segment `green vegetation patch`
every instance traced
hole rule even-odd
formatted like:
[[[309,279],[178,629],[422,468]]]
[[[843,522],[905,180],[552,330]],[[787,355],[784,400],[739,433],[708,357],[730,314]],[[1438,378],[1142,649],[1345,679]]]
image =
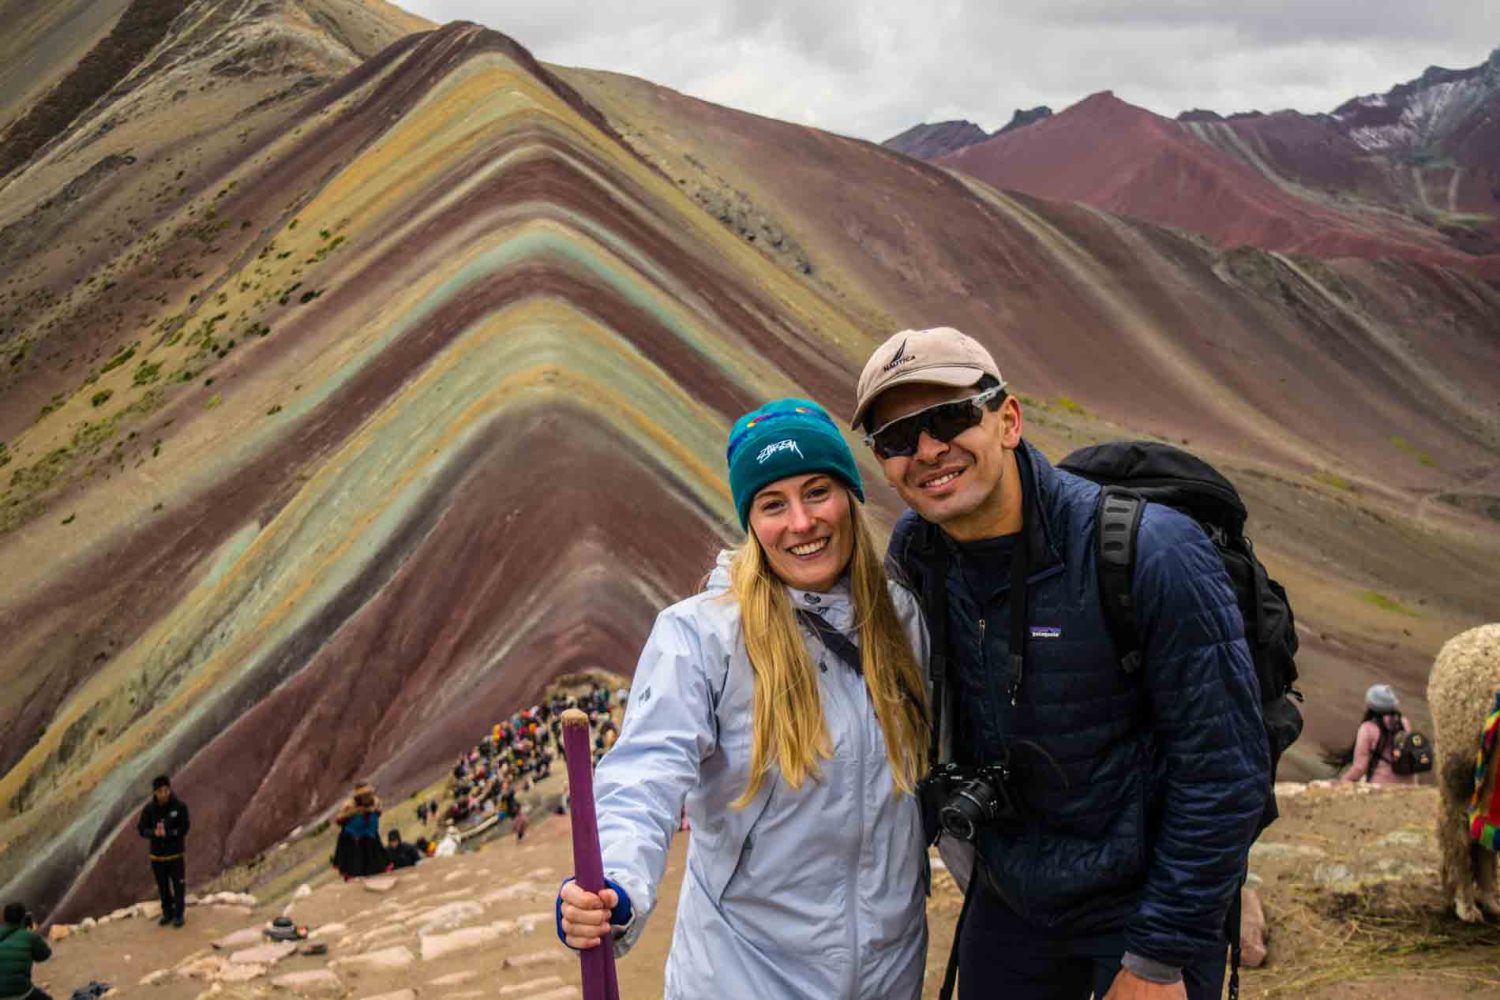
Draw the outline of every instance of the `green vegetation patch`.
[[[1436,468],[1436,463],[1430,454],[1420,449],[1401,436],[1395,436],[1390,439],[1393,445],[1412,456],[1423,466]]]
[[[93,394],[91,398],[91,405],[96,408],[101,406],[108,402],[113,395],[113,391],[109,389],[105,389]]]
[[[1053,405],[1069,413],[1080,416],[1086,415],[1086,409],[1074,399],[1068,396],[1058,396],[1051,401]]]
[[[122,366],[134,357],[138,345],[132,344],[115,355],[101,367],[100,374],[105,374]]]
[[[150,362],[142,360],[133,374],[133,385],[138,386],[149,385],[159,379],[162,365],[162,361]]]
[[[61,408],[66,402],[67,398],[67,394],[63,393],[57,393],[45,404],[40,409],[37,420],[39,420]]]
[[[1323,471],[1315,474],[1314,478],[1319,482],[1336,490],[1353,493],[1357,491],[1355,485],[1349,480],[1344,477],[1332,472]]]
[[[1418,612],[1392,597],[1372,590],[1366,590],[1358,593],[1357,597],[1362,601],[1381,610],[1410,617],[1419,617]]]

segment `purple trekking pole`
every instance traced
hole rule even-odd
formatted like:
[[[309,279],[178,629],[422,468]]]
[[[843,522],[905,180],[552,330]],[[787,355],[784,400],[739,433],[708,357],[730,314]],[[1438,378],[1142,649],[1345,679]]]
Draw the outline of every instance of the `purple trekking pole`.
[[[568,709],[561,714],[562,732],[568,775],[575,881],[582,889],[597,894],[605,887],[592,782],[592,763],[588,715],[577,709]],[[619,1000],[612,938],[606,934],[599,946],[579,952],[584,1000]]]

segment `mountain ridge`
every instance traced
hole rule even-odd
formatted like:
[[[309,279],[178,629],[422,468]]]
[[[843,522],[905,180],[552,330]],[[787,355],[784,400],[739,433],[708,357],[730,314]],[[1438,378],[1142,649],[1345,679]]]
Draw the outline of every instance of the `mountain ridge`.
[[[1098,132],[1095,144],[1123,171],[1151,178],[1152,183],[1126,195],[1117,184],[1102,194],[1096,182],[1069,184],[1066,177],[1081,175],[1060,151],[1049,152],[1034,140],[1022,151],[996,142],[996,136],[925,158],[974,174],[990,183],[1046,197],[1082,201],[1114,211],[1200,233],[1218,241],[1245,241],[1267,249],[1306,252],[1321,256],[1399,256],[1465,267],[1500,281],[1500,52],[1498,48],[1483,65],[1459,71],[1431,67],[1418,78],[1379,94],[1351,99],[1329,114],[1243,112],[1227,116],[1201,109],[1181,113],[1175,120],[1191,136],[1213,150],[1219,162],[1212,170],[1228,178],[1233,160],[1254,175],[1224,187],[1234,208],[1199,202],[1195,209],[1167,204],[1159,193],[1175,185],[1159,158],[1172,156],[1203,170],[1208,164],[1163,130],[1147,141],[1136,131],[1129,165],[1107,148],[1126,140],[1107,131]],[[1095,98],[1085,98],[1062,113],[1073,118],[1085,113]]]
[[[1230,248],[1088,206],[1015,194],[861,141],[712,105],[632,77],[539,64],[518,40],[465,22],[402,35],[363,61],[298,8],[205,5],[136,71],[130,91],[76,119],[0,187],[0,467],[0,632],[0,880],[4,890],[77,915],[131,902],[149,888],[129,821],[149,775],[169,769],[195,808],[195,882],[263,850],[368,776],[393,800],[430,783],[465,742],[563,672],[601,665],[627,675],[656,610],[693,590],[718,549],[738,537],[722,465],[723,437],[735,416],[767,397],[798,394],[844,411],[865,356],[893,329],[953,323],[986,343],[1026,402],[1029,438],[1054,459],[1079,444],[1131,434],[1186,443],[1232,473],[1251,501],[1258,549],[1298,597],[1313,737],[1347,729],[1342,707],[1373,673],[1411,687],[1443,637],[1497,611],[1488,581],[1500,552],[1500,527],[1481,513],[1500,490],[1498,290],[1464,271],[1395,259],[1330,261]],[[891,491],[871,488],[868,513],[881,530],[900,512]],[[1068,125],[1066,113],[1000,137],[1009,142]],[[1138,120],[1148,134],[1188,140],[1178,123]],[[879,467],[858,448],[865,481],[879,484]],[[1287,764],[1313,773],[1311,750]]]

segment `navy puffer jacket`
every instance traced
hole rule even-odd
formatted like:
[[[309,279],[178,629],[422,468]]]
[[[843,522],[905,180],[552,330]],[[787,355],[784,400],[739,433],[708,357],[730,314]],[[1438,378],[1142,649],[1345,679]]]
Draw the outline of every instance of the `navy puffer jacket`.
[[[908,511],[893,533],[889,560],[919,594],[932,569],[946,559],[947,649],[958,706],[953,757],[962,762],[999,761],[1009,748],[1022,819],[983,833],[978,845],[991,889],[1033,926],[1081,934],[1124,929],[1128,951],[1179,968],[1223,946],[1225,919],[1269,792],[1269,761],[1254,670],[1231,585],[1214,547],[1195,521],[1169,508],[1148,504],[1139,529],[1134,588],[1145,666],[1139,674],[1126,675],[1114,652],[1101,604],[1094,539],[1098,485],[1054,468],[1024,441],[1016,454],[1030,499],[1024,538],[1030,549],[1025,669],[1014,707],[1010,699],[1008,573],[971,595],[952,541]]]

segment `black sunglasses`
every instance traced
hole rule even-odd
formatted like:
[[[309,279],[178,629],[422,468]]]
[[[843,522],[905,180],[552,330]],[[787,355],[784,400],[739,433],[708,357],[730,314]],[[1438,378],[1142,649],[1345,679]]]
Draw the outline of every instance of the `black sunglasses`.
[[[865,436],[865,442],[881,460],[897,457],[909,457],[916,452],[921,434],[925,432],[934,439],[946,443],[961,433],[980,424],[988,402],[998,397],[1002,402],[1005,397],[1004,386],[998,386],[967,398],[937,404],[892,421]]]

